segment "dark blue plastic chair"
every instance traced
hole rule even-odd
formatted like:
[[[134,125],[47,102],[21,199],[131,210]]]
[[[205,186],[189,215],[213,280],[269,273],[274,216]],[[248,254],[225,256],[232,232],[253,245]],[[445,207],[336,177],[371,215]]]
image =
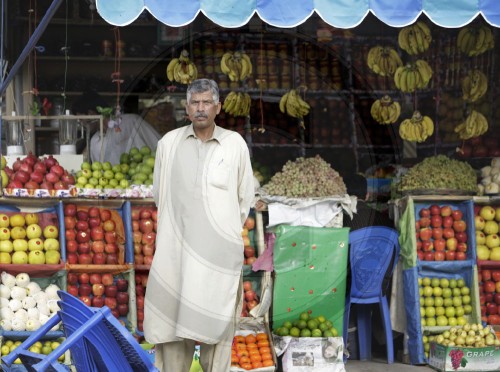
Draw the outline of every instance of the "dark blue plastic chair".
[[[19,357],[28,371],[68,371],[61,364],[57,363],[57,358],[69,349],[71,353],[72,360],[77,371],[100,372],[116,372],[157,371],[146,353],[132,336],[112,314],[108,307],[98,308],[89,307],[77,298],[66,292],[58,291],[61,299],[58,303],[61,309],[54,317],[8,355],[2,358],[2,366],[7,372],[14,361]],[[50,330],[60,320],[62,323],[66,339],[58,348],[48,355],[36,354],[26,350]]]
[[[349,260],[351,275],[351,283],[350,290],[346,298],[343,328],[344,343],[346,346],[348,333],[350,310],[351,304],[357,304],[357,328],[359,344],[359,352],[360,360],[371,360],[371,341],[372,309],[371,304],[379,304],[386,341],[387,355],[387,363],[394,363],[394,351],[390,313],[386,293],[388,282],[384,284],[384,277],[391,276],[398,261],[400,248],[398,241],[398,232],[392,228],[380,226],[372,226],[349,232],[349,243],[350,247]]]

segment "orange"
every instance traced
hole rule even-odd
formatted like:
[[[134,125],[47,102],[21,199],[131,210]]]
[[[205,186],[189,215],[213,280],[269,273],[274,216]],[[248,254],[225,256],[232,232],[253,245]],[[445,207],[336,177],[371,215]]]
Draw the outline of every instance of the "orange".
[[[231,363],[239,363],[239,357],[235,355],[232,355],[231,358]]]
[[[249,356],[254,355],[259,355],[260,357],[260,353],[259,349],[255,348],[256,349],[252,349],[248,350]]]
[[[245,337],[241,335],[236,335],[238,336],[234,336],[234,342],[237,343],[245,343]]]
[[[260,354],[253,354],[249,356],[250,360],[252,363],[255,362],[260,362],[262,359]]]
[[[252,364],[250,363],[243,363],[245,364],[240,364],[240,367],[246,370],[250,370],[253,369]]]
[[[254,369],[263,367],[263,364],[260,362],[253,362],[252,364],[252,368]]]
[[[274,366],[274,364],[273,360],[266,360],[262,362],[262,365],[263,367]]]
[[[240,357],[245,356],[246,358],[249,354],[249,352],[247,350],[243,349],[241,350],[239,350],[237,354]]]
[[[258,333],[256,334],[256,338],[259,342],[259,340],[268,340],[268,338],[267,334],[263,333]]]
[[[255,349],[259,350],[258,349],[258,345],[255,343],[248,343],[250,344],[246,344],[247,351],[248,349],[249,351]]]
[[[270,345],[268,340],[259,340],[257,343],[257,344],[259,348],[262,347],[269,347]]]
[[[255,336],[256,335],[250,334],[245,337],[245,343],[247,344],[251,343],[255,343],[257,340]]]
[[[248,356],[240,356],[239,361],[240,365],[247,363],[250,363],[250,358],[249,360]]]
[[[245,350],[247,349],[246,344],[242,343],[237,343],[236,346],[236,350]]]
[[[233,347],[231,350],[231,355],[236,355],[237,354],[235,349]]]
[[[259,348],[259,351],[261,355],[267,353],[271,353],[271,351],[269,347],[263,347]]]
[[[271,360],[272,360],[272,356],[271,353],[263,353],[265,354],[261,354],[262,361]]]

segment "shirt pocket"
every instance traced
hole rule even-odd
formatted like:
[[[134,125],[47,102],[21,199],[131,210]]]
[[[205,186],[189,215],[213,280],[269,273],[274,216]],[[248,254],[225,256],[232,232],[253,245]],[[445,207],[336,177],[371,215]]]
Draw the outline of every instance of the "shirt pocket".
[[[211,168],[208,178],[209,184],[220,189],[227,190],[229,182],[230,176],[230,172],[228,167],[224,164],[220,164]]]

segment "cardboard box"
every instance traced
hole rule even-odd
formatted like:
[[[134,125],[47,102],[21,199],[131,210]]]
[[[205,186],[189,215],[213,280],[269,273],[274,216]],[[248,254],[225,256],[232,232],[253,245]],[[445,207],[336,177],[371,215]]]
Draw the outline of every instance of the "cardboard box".
[[[429,366],[436,370],[445,372],[450,371],[471,371],[475,372],[498,371],[500,370],[500,347],[494,346],[478,348],[447,347],[443,345],[432,342],[430,344],[430,352],[428,362]],[[463,353],[460,359],[460,366],[455,369],[452,365],[452,359],[450,353],[454,350]]]

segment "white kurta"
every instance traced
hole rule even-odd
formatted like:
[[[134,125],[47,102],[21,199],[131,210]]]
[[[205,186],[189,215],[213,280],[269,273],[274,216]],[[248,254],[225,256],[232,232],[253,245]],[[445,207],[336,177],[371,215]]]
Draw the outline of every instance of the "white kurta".
[[[145,302],[144,334],[149,343],[160,343],[190,339],[213,345],[220,341],[233,318],[243,260],[242,226],[249,212],[254,195],[253,176],[247,144],[239,134],[216,126],[212,139],[203,142],[195,137],[191,124],[167,133],[158,143],[154,176],[154,196],[158,209],[158,231],[155,256],[150,270]]]
[[[102,161],[108,161],[114,165],[120,163],[120,157],[122,153],[129,152],[131,148],[136,147],[139,149],[147,144],[154,151],[161,136],[153,127],[140,116],[135,114],[122,114],[121,119],[120,130],[116,132],[115,128],[108,128],[104,136],[104,141],[101,140],[100,132],[95,133],[92,137],[90,143],[90,157],[92,162],[97,161],[101,161],[101,145],[103,149],[103,157]]]

